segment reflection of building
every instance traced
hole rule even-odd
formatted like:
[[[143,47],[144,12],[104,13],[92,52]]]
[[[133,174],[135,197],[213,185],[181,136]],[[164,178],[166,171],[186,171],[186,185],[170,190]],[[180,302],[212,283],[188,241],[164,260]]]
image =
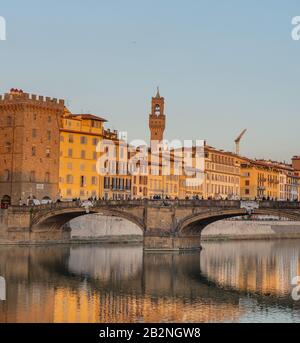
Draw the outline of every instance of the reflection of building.
[[[263,241],[251,243],[245,241],[241,242],[214,242],[205,243],[205,248],[201,254],[201,272],[210,280],[224,288],[233,288],[239,291],[286,296],[290,298],[291,280],[300,273],[300,256],[297,242],[288,241],[276,243]]]

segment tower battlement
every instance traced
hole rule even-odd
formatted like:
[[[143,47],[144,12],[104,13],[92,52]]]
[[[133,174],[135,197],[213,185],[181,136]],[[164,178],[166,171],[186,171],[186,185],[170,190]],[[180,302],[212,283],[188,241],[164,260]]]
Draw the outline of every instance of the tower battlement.
[[[26,103],[30,104],[35,105],[45,106],[53,108],[60,109],[64,108],[65,103],[63,99],[59,99],[55,98],[41,96],[39,95],[26,93],[21,90],[15,89],[11,89],[9,93],[7,93],[0,95],[0,106],[3,104],[17,104]]]

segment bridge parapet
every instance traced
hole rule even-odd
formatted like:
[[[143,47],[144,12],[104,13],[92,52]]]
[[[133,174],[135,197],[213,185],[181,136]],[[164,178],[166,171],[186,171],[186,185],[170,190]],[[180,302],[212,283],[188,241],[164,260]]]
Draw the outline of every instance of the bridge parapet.
[[[259,201],[259,208],[264,209],[286,209],[284,210],[293,209],[300,209],[300,202],[290,201]]]

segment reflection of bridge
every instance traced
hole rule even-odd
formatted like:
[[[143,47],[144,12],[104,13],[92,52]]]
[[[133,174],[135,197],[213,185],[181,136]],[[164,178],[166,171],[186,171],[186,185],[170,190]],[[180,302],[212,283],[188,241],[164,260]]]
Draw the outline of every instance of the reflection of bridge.
[[[228,274],[228,260],[234,255],[237,261],[244,261],[244,248],[236,249],[238,243],[233,243],[235,250],[231,245],[213,243],[211,247],[206,244],[201,256],[197,254],[143,253],[141,247],[114,246],[106,247],[101,246],[17,247],[0,248],[0,271],[9,283],[7,308],[0,308],[0,322],[6,320],[15,321],[19,320],[28,321],[73,321],[75,312],[81,313],[82,321],[126,322],[140,317],[149,322],[161,322],[172,313],[173,321],[229,321],[237,319],[243,314],[244,309],[239,305],[242,299],[250,301],[247,295],[251,294],[251,300],[267,306],[281,305],[285,308],[291,308],[296,306],[289,294],[281,294],[281,276],[280,271],[282,258],[293,256],[291,264],[300,257],[296,242],[285,241],[278,251],[274,250],[271,255],[273,244],[268,242],[265,255],[262,250],[263,263],[254,263],[256,257],[254,248],[252,253],[247,253],[248,264],[234,264],[234,268]],[[271,272],[277,277],[272,277],[267,287],[278,290],[269,296],[264,296],[265,292],[258,287],[250,290],[244,289],[243,274],[261,276],[264,281],[269,273],[270,265],[274,266],[274,254],[279,257],[275,268]],[[222,245],[222,254],[214,259],[215,251]],[[228,284],[234,277],[238,283],[234,289]],[[224,255],[223,264],[220,259]],[[47,299],[46,307],[43,299]],[[240,273],[236,273],[240,267]]]
[[[63,229],[64,225],[72,219],[90,213],[98,213],[110,216],[115,216],[126,219],[138,225],[144,233],[145,249],[161,249],[174,250],[200,248],[200,236],[202,229],[212,222],[228,218],[246,215],[250,213],[258,215],[270,215],[288,218],[296,221],[300,220],[300,202],[278,202],[266,201],[254,203],[249,205],[239,201],[190,200],[162,201],[145,200],[143,201],[99,201],[88,209],[81,207],[77,202],[46,205],[34,207],[10,207],[6,212],[7,239],[18,241],[68,241],[71,235],[67,230]]]

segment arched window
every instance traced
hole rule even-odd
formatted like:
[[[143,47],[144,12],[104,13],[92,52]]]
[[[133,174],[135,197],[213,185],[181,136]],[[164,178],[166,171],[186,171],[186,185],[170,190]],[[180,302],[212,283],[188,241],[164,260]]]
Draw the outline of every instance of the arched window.
[[[4,195],[2,199],[1,200],[1,205],[10,205],[11,203],[11,197],[7,195]]]
[[[36,148],[34,145],[32,148],[32,156],[36,156]]]
[[[161,110],[160,105],[157,104],[155,107],[155,113],[156,115],[160,115],[161,114]]]

